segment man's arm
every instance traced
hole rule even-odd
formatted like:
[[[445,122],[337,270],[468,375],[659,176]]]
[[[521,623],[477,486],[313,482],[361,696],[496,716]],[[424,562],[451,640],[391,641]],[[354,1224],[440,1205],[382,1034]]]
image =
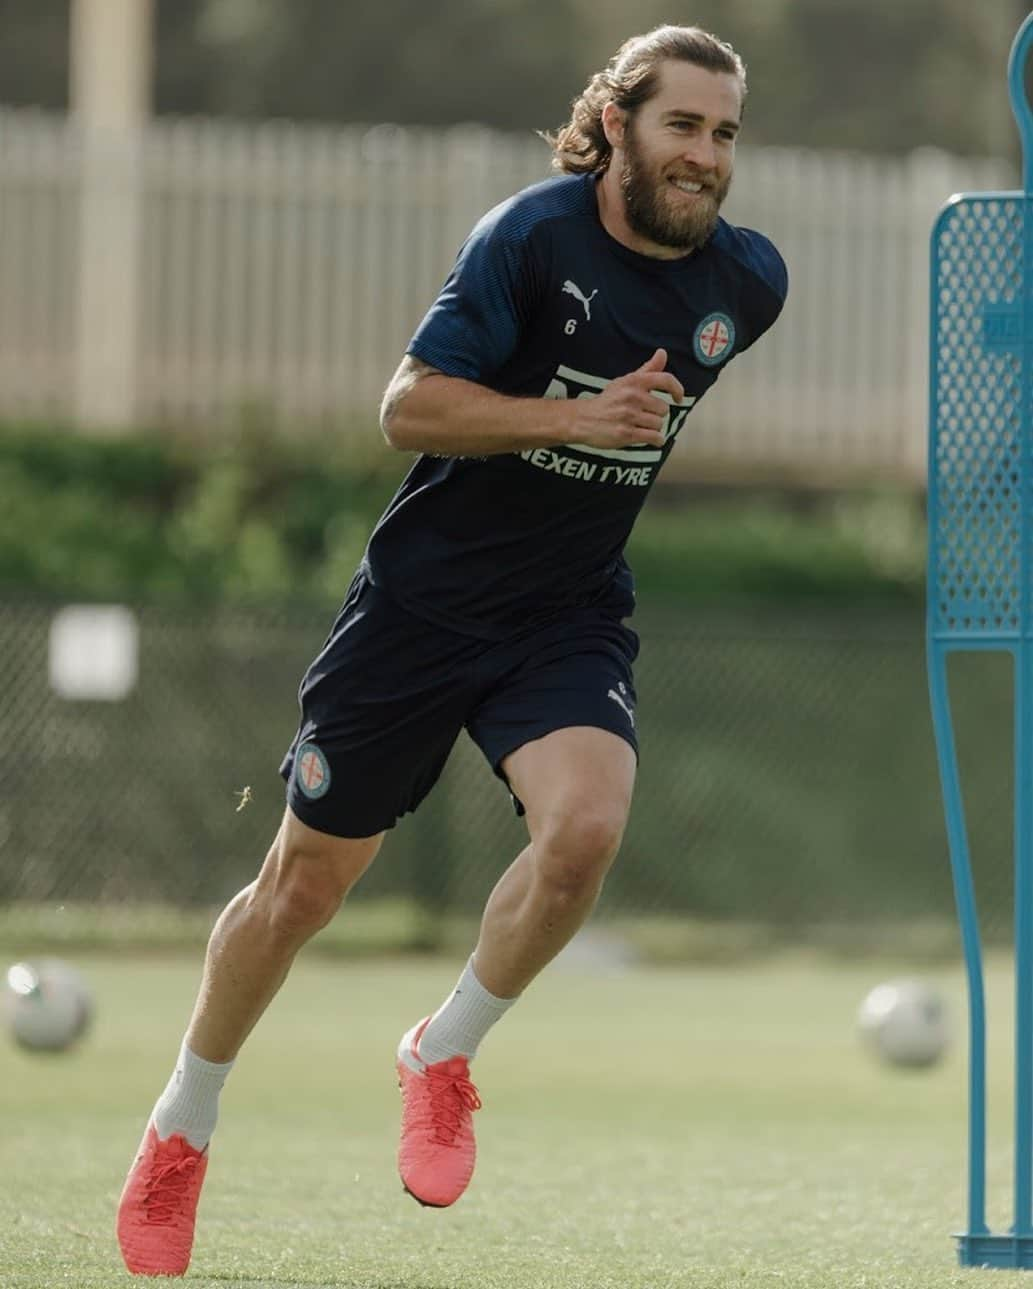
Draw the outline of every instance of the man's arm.
[[[381,407],[380,424],[387,441],[398,450],[453,456],[484,456],[566,444],[616,448],[639,444],[663,445],[661,429],[669,407],[651,391],[663,391],[680,403],[684,389],[673,374],[665,371],[667,353],[659,349],[643,367],[611,382],[599,395],[588,399],[517,398],[499,394],[473,381],[447,375],[407,354],[386,389]]]

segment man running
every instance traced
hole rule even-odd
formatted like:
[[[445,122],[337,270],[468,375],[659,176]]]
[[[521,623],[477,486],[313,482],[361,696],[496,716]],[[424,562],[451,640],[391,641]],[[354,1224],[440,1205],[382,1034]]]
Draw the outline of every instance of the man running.
[[[121,1198],[117,1234],[131,1272],[180,1275],[187,1267],[220,1090],[244,1040],[282,983],[299,948],[332,918],[400,815],[416,809],[435,782],[460,731],[467,729],[526,817],[529,843],[502,876],[487,903],[476,947],[451,996],[403,1035],[396,1057],[403,1109],[398,1164],[405,1189],[425,1206],[449,1206],[465,1191],[475,1166],[472,1114],[481,1104],[468,1067],[483,1037],[585,922],[621,842],[637,767],[632,576],[623,554],[633,523],[691,410],[733,357],[755,342],[779,315],[788,288],[784,263],[767,238],[718,218],[730,185],[746,90],[744,64],[729,46],[696,28],[666,26],[627,41],[575,102],[570,121],[549,140],[559,175],[516,194],[477,223],[384,394],[381,425],[392,447],[419,454],[374,532],[329,638],[303,679],[300,728],[282,766],[289,793],[284,819],[258,877],[227,906],[212,933],[198,1000],[172,1078],[156,1104]]]

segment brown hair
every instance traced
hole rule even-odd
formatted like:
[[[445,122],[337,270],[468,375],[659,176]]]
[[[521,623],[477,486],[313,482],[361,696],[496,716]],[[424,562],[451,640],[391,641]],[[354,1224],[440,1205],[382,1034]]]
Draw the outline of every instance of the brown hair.
[[[553,149],[553,168],[569,173],[591,173],[606,170],[612,150],[603,130],[602,113],[608,101],[632,114],[656,93],[660,65],[666,60],[678,60],[691,63],[710,71],[728,73],[739,77],[743,102],[746,95],[745,64],[730,45],[697,27],[663,25],[645,34],[630,38],[618,49],[606,69],[592,76],[582,94],[573,101],[571,119],[554,134],[543,132],[542,136]]]

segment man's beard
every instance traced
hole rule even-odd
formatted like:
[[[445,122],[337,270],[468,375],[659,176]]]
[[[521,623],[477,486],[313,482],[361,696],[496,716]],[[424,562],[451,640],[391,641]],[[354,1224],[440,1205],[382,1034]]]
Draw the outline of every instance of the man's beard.
[[[712,187],[703,179],[704,186],[694,201],[678,203],[678,199],[667,194],[673,187],[668,178],[653,174],[644,160],[633,130],[628,129],[624,141],[624,161],[620,177],[627,221],[634,232],[658,245],[687,252],[703,245],[712,234],[717,224],[719,209],[728,193],[731,183],[731,174],[723,181]]]

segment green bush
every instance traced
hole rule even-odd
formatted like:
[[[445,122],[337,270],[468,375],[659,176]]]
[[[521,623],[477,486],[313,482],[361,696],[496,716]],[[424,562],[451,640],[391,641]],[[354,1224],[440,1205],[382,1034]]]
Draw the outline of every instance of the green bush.
[[[399,462],[391,461],[356,472],[339,461],[318,460],[287,444],[252,435],[213,447],[149,434],[115,442],[55,431],[10,429],[0,431],[0,585],[21,590],[90,597],[224,599],[287,597],[331,599],[339,596],[363,550],[367,532],[394,489]]]
[[[409,459],[390,452],[362,454],[362,465],[349,460],[345,435],[335,447],[272,438],[255,429],[212,444],[146,433],[114,441],[54,429],[10,427],[0,430],[0,585],[9,590],[93,598],[249,600],[287,598],[334,602],[339,599],[362,552],[368,533],[406,470]],[[918,598],[923,582],[924,526],[918,497],[905,491],[811,498],[804,506],[782,494],[702,494],[661,484],[636,527],[628,552],[643,594],[683,602],[742,595],[783,598]]]
[[[920,599],[924,587],[925,531],[921,498],[902,490],[809,498],[804,509],[789,495],[754,494],[706,501],[675,499],[674,507],[654,498],[636,527],[629,546],[629,558],[642,591],[667,599],[713,600],[733,596],[772,599]]]

